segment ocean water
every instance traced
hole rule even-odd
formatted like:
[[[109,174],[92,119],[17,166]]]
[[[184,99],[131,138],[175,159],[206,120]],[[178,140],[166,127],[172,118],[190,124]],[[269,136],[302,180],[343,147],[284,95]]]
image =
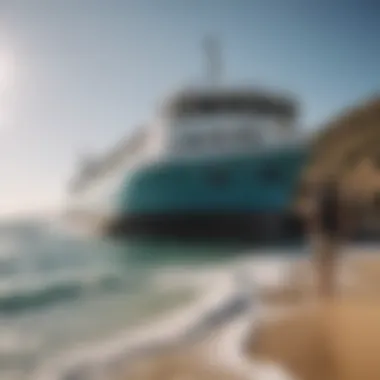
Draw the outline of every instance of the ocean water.
[[[100,358],[107,364],[115,363],[114,356],[124,362],[124,354],[131,338],[152,336],[156,333],[184,331],[184,337],[208,329],[211,325],[220,323],[228,315],[246,307],[240,293],[226,294],[231,290],[228,281],[233,278],[243,291],[251,287],[252,283],[271,286],[284,280],[283,264],[288,265],[293,258],[310,254],[310,249],[301,246],[285,247],[255,248],[235,243],[216,245],[147,240],[111,241],[69,234],[51,222],[36,220],[0,222],[0,380],[88,380],[109,379],[113,376],[96,377],[89,375],[88,364],[96,369]],[[190,318],[198,319],[201,323],[189,325],[181,323]],[[227,295],[225,305],[219,302],[223,294]],[[247,275],[254,281],[246,286]],[[378,253],[378,246],[371,248]]]
[[[50,222],[28,220],[24,221],[3,222],[0,226],[0,379],[19,380],[32,379],[35,373],[57,361],[58,357],[69,357],[70,353],[92,347],[153,322],[174,310],[185,307],[200,297],[213,281],[213,274],[226,269],[236,260],[236,253],[244,249],[235,244],[219,246],[213,246],[202,244],[180,245],[176,242],[140,241],[117,242],[76,236],[54,227]]]

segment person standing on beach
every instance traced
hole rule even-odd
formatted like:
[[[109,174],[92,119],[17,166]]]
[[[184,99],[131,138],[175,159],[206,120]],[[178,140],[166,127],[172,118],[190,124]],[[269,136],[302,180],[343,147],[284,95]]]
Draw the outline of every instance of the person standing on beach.
[[[316,210],[317,228],[319,232],[317,237],[319,241],[315,251],[317,268],[318,288],[319,295],[323,297],[328,297],[332,296],[335,290],[334,285],[336,258],[341,242],[342,236],[342,203],[340,197],[339,190],[337,182],[333,180],[328,180],[322,187],[317,199]]]

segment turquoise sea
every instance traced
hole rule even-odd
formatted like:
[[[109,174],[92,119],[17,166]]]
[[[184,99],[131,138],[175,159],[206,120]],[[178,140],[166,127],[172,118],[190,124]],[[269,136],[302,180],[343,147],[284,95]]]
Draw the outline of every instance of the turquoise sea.
[[[32,374],[49,365],[58,357],[68,355],[73,351],[100,344],[127,331],[149,323],[171,311],[187,305],[195,300],[213,280],[213,272],[227,267],[241,257],[238,252],[246,252],[249,247],[231,243],[219,245],[154,241],[109,241],[70,234],[43,220],[20,220],[0,223],[0,379],[24,380],[33,378]],[[203,272],[203,282],[201,287],[195,280]]]

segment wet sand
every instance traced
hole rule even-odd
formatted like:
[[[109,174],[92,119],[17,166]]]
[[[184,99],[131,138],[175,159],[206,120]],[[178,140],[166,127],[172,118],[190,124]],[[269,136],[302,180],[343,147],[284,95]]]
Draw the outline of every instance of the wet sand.
[[[291,314],[277,320],[264,322],[248,345],[248,351],[251,358],[272,361],[279,364],[300,380],[359,380],[363,379],[370,380],[380,379],[380,258],[353,256],[341,260],[339,292],[333,301],[318,302],[313,296],[315,288],[309,280],[312,276],[311,264],[305,261],[297,263],[293,269],[293,274],[289,276],[293,281],[280,288],[270,290],[263,294],[266,303],[276,305],[292,305],[294,309]],[[353,281],[342,281],[344,276]]]
[[[136,362],[125,371],[117,380],[208,380],[246,380],[243,377],[231,370],[225,368],[221,368],[208,359],[201,347],[197,347],[185,348],[181,349],[176,352],[169,352],[142,359]]]
[[[253,358],[273,361],[281,365],[298,379],[307,380],[358,380],[362,379],[371,380],[380,379],[380,301],[376,304],[370,300],[342,300],[301,308],[295,311],[293,315],[263,325],[248,346],[249,355]]]
[[[380,259],[372,255],[348,256],[341,260],[339,292],[333,301],[319,302],[315,296],[311,263],[306,260],[295,262],[290,271],[284,278],[284,283],[280,286],[263,289],[258,293],[266,307],[275,309],[284,308],[290,312],[273,319],[263,318],[262,322],[248,339],[245,349],[248,359],[258,363],[273,363],[282,368],[299,380],[380,380]],[[197,379],[255,380],[255,376],[248,376],[226,368],[219,363],[213,362],[212,355],[207,355],[207,341],[198,343],[194,346],[167,352],[139,360],[122,373],[119,379],[141,380],[182,379],[186,380]]]

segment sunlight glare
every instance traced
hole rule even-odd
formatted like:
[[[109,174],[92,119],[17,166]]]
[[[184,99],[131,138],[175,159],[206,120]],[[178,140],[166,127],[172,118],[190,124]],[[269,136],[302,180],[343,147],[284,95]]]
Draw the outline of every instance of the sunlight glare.
[[[13,55],[8,51],[0,50],[0,130],[4,128],[8,123],[10,108],[12,94],[12,90],[14,77],[14,68]]]
[[[14,68],[12,56],[11,54],[8,54],[3,51],[0,51],[0,97],[12,86],[13,78],[13,68]]]
[[[4,110],[1,106],[1,99],[0,102],[0,130],[1,130],[5,127],[6,123],[6,119],[5,115],[6,115]]]

